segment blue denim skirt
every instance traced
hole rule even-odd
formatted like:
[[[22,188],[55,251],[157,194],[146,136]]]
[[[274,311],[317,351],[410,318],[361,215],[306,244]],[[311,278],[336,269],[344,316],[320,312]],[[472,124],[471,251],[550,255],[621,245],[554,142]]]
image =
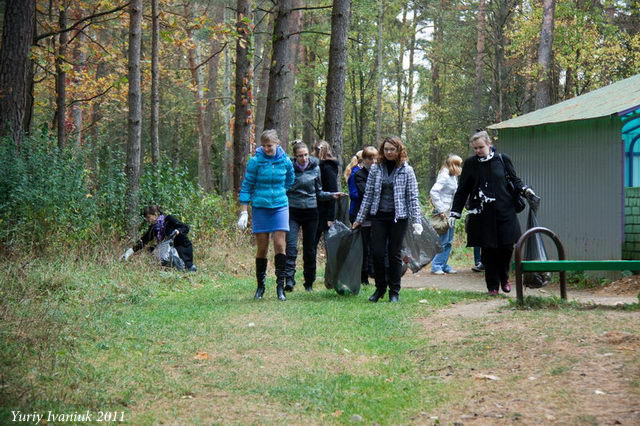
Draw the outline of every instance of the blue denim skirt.
[[[254,234],[259,233],[268,233],[276,231],[282,231],[289,232],[289,206],[283,206],[285,207],[270,208],[252,207],[252,231]]]

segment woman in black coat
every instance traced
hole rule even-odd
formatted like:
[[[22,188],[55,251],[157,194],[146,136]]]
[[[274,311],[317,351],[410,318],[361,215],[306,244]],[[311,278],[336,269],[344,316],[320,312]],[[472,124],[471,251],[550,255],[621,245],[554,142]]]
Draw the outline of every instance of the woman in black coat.
[[[509,267],[514,245],[521,233],[515,210],[513,197],[508,186],[508,178],[519,195],[530,197],[535,196],[533,190],[522,182],[517,176],[511,160],[507,155],[497,153],[486,131],[480,131],[471,136],[471,146],[475,154],[465,160],[450,214],[449,223],[451,227],[455,227],[455,220],[459,219],[468,198],[467,247],[482,247],[482,262],[485,267],[485,281],[490,294],[497,295],[500,286],[505,293],[510,292],[509,275]]]
[[[338,192],[338,162],[334,157],[331,147],[327,141],[319,141],[314,146],[314,154],[319,160],[319,164],[323,191],[330,192]],[[327,231],[336,217],[336,199],[318,200],[317,206],[318,210],[318,226],[315,237],[315,246],[317,247],[323,233]]]
[[[178,232],[174,239],[174,246],[179,256],[185,262],[185,270],[190,271],[196,271],[196,267],[193,264],[193,251],[192,244],[187,235],[189,231],[189,227],[173,216],[164,214],[159,206],[155,205],[145,207],[142,211],[142,214],[149,225],[148,229],[132,248],[129,248],[121,258],[126,261],[134,252],[139,251],[147,244],[154,240],[158,243],[175,232]]]

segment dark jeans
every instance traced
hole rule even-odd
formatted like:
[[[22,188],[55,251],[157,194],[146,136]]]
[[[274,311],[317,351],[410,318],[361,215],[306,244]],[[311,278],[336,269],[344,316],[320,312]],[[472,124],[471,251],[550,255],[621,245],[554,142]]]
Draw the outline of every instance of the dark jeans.
[[[489,248],[483,247],[481,251],[482,261],[485,268],[485,279],[488,291],[499,290],[500,284],[508,282],[509,276],[509,271],[511,258],[513,250],[513,245],[509,245],[496,248]]]
[[[371,227],[361,227],[361,231],[363,246],[363,259],[361,273],[361,282],[367,282],[369,276],[374,276],[374,272],[371,251]]]
[[[290,208],[289,213],[289,224],[290,230],[287,236],[287,242],[286,253],[287,259],[285,269],[285,277],[295,285],[295,272],[296,266],[298,234],[302,229],[303,245],[304,285],[311,285],[315,281],[316,275],[316,231],[318,227],[318,216],[317,209],[304,209]]]
[[[401,248],[408,225],[408,219],[402,219],[395,221],[393,216],[384,218],[384,214],[379,214],[372,218],[371,237],[371,244],[375,274],[376,289],[384,291],[388,285],[391,293],[399,293],[401,285],[402,267],[402,263]],[[388,250],[387,257],[389,266],[387,272],[385,269],[385,250]]]
[[[473,247],[474,259],[474,265],[478,266],[477,265],[482,262],[481,257],[481,248],[479,247]]]

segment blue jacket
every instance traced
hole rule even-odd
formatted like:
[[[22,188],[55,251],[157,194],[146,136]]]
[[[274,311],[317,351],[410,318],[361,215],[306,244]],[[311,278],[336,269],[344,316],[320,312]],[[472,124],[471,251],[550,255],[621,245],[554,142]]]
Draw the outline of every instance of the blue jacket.
[[[352,168],[349,178],[347,182],[349,191],[349,197],[351,201],[349,211],[349,215],[353,215],[359,213],[356,210],[356,205],[359,205],[359,201],[361,201],[359,196],[357,187],[355,181],[355,174],[362,168],[357,165]]]
[[[251,203],[253,207],[270,208],[288,207],[287,190],[291,187],[294,181],[294,172],[292,163],[279,145],[274,156],[267,156],[264,152],[262,147],[257,148],[255,155],[249,161],[241,187],[239,195],[239,201],[242,205]]]

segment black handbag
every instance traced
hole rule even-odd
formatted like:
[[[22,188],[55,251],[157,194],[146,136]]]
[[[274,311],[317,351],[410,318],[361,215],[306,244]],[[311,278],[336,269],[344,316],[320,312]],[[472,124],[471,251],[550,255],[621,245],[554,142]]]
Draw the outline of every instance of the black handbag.
[[[516,213],[520,213],[524,210],[526,206],[526,202],[522,197],[519,190],[515,188],[512,180],[512,176],[505,164],[502,157],[501,152],[498,155],[501,162],[505,171],[506,178],[507,182],[507,188],[511,195],[513,203]]]

